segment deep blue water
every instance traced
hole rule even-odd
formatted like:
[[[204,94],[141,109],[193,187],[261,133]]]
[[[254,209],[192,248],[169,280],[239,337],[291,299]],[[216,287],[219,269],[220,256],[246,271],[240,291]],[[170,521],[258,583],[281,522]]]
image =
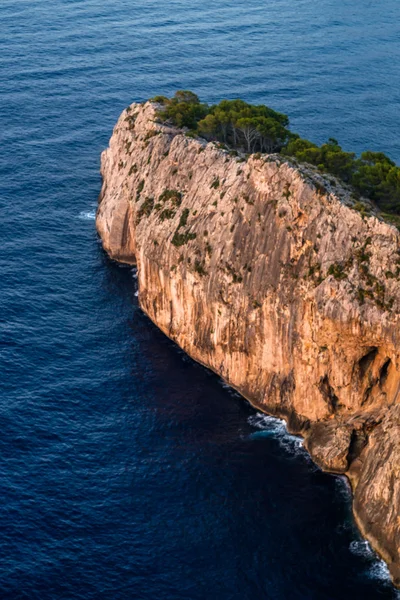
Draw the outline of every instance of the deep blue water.
[[[293,129],[318,142],[335,135],[347,149],[379,149],[400,160],[399,4],[397,0],[234,0],[169,0],[2,0],[0,7],[0,147],[1,237],[0,284],[1,321],[0,472],[0,600],[132,600],[330,600],[395,598],[384,567],[361,540],[352,522],[348,488],[343,480],[321,473],[279,422],[258,415],[239,397],[223,387],[217,378],[187,358],[151,324],[138,308],[133,270],[120,267],[106,259],[96,237],[93,218],[100,186],[99,156],[122,109],[132,101],[184,87],[192,89],[208,102],[239,95],[248,101],[265,102],[291,116]]]

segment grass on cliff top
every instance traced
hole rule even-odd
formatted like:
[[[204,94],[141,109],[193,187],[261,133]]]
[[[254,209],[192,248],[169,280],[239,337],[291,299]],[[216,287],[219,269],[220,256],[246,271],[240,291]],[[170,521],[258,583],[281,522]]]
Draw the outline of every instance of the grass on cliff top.
[[[180,128],[185,127],[189,129],[189,134],[194,136],[199,135],[210,141],[217,141],[228,146],[231,151],[240,150],[249,153],[263,152],[276,153],[295,158],[301,162],[314,165],[323,173],[330,173],[352,186],[356,197],[364,196],[371,199],[382,212],[385,219],[400,228],[400,220],[395,217],[400,214],[400,167],[382,152],[364,151],[359,158],[355,153],[344,151],[336,139],[331,138],[325,143],[319,146],[290,131],[288,116],[263,105],[253,105],[241,100],[223,100],[218,104],[211,106],[200,101],[197,95],[190,91],[180,90],[171,98],[157,96],[151,100],[162,105],[157,114],[161,120],[170,122]]]

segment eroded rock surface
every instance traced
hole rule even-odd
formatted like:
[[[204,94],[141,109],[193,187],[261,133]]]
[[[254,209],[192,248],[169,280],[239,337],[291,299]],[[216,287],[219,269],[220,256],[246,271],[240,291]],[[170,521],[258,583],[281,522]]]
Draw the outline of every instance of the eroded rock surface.
[[[138,265],[140,305],[156,325],[195,359],[213,370],[262,410],[287,419],[290,429],[303,435],[313,459],[325,470],[349,474],[354,493],[354,512],[361,529],[387,561],[396,584],[400,584],[400,432],[399,385],[400,236],[396,229],[375,216],[365,217],[351,207],[355,200],[331,175],[327,180],[310,168],[299,167],[279,156],[255,155],[245,161],[212,143],[187,137],[184,132],[157,122],[154,104],[134,104],[121,115],[110,142],[110,146],[102,155],[103,186],[97,216],[97,228],[106,251],[113,259]]]

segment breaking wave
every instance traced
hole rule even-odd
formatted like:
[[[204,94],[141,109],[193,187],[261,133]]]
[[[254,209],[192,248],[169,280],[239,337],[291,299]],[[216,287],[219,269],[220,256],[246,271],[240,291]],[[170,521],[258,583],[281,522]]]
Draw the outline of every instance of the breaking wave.
[[[383,582],[391,583],[390,573],[387,565],[382,559],[376,558],[371,566],[368,571],[368,575],[370,578],[377,579]],[[396,596],[399,597],[399,591]]]
[[[355,555],[360,556],[366,558],[373,558],[376,556],[369,543],[367,540],[355,540],[351,542],[349,547],[351,552]]]
[[[380,558],[378,556],[372,548],[367,540],[355,540],[350,543],[349,549],[351,553],[364,559],[369,563],[366,573],[368,578],[378,580],[384,584],[392,586],[390,574],[387,564]],[[395,598],[400,598],[400,590],[395,591]]]
[[[347,478],[343,475],[335,475],[335,485],[338,495],[347,502],[351,503],[352,499],[352,493],[350,484]]]
[[[96,216],[96,210],[92,210],[88,211],[83,211],[79,213],[79,218],[85,220],[95,220]]]
[[[289,433],[285,421],[281,419],[260,413],[256,413],[248,418],[248,423],[259,431],[250,435],[251,438],[257,438],[261,436],[266,437],[272,437],[277,440],[279,444],[284,450],[290,454],[301,457],[311,464],[313,464],[312,460],[304,446],[303,438]],[[316,470],[319,467],[315,466]]]

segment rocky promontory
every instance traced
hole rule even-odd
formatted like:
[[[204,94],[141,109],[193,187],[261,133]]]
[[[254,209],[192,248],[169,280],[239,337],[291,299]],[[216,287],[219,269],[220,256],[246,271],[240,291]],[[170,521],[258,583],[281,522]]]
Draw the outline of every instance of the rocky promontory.
[[[359,211],[351,192],[334,177],[321,175],[317,170],[277,155],[255,154],[245,157],[158,121],[155,103],[132,104],[119,119],[101,163],[103,183],[97,215],[97,228],[107,254],[117,261],[138,265],[139,304],[152,321],[194,359],[213,370],[258,408],[270,414],[286,418],[291,431],[301,434],[314,461],[327,471],[346,474],[352,482],[354,515],[363,533],[387,562],[395,583],[400,586],[400,343],[400,233],[382,220],[371,204],[369,212]]]

